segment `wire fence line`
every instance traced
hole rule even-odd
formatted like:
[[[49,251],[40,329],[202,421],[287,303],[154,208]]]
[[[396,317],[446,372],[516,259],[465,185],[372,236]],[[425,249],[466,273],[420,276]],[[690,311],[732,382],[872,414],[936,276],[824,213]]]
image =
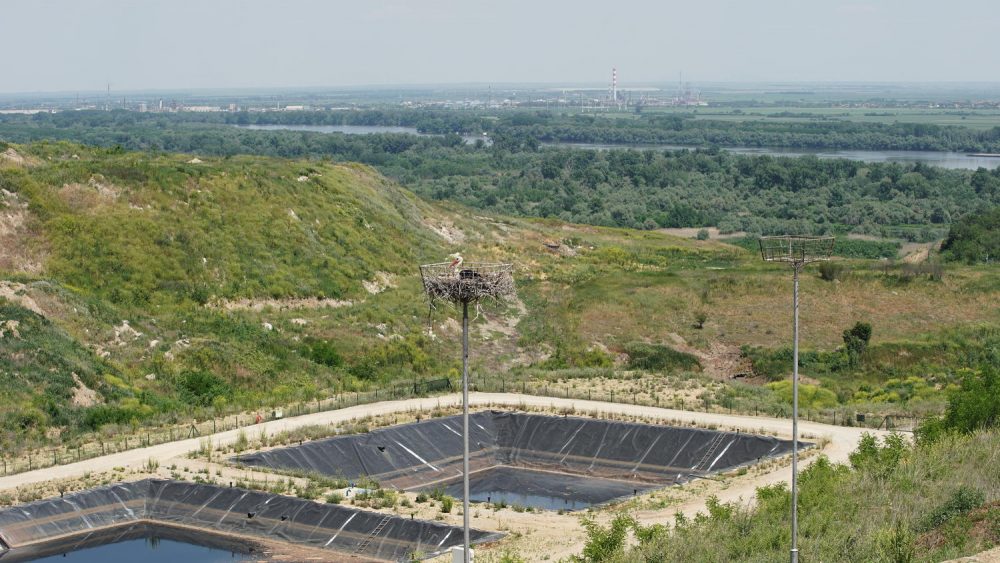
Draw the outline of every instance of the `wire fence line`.
[[[99,433],[65,444],[0,455],[0,468],[5,476],[89,459],[130,450],[242,428],[252,427],[259,423],[283,418],[336,410],[348,407],[384,401],[433,396],[451,392],[458,387],[456,383],[445,378],[376,387],[369,391],[343,392],[326,398],[294,403],[279,407],[262,407],[256,411],[222,414],[170,425],[142,426],[109,435]],[[548,382],[507,376],[475,374],[470,379],[470,391],[501,393],[518,393],[527,395],[628,404],[685,410],[787,418],[791,416],[790,408],[749,408],[745,405],[693,399],[662,400],[658,397],[627,391],[580,389],[556,386]],[[806,409],[800,413],[800,419],[837,425],[906,431],[911,431],[920,420],[912,415],[871,415],[844,407],[835,409]]]
[[[0,469],[5,476],[94,458],[106,455],[180,440],[206,436],[219,432],[251,427],[259,423],[283,418],[336,410],[347,407],[384,401],[428,396],[453,390],[452,382],[447,378],[376,387],[369,391],[344,392],[322,399],[292,403],[287,405],[262,407],[255,411],[230,413],[214,416],[188,417],[186,421],[167,425],[144,425],[108,435],[99,432],[76,439],[74,443],[26,450],[19,452],[4,452],[0,457]]]

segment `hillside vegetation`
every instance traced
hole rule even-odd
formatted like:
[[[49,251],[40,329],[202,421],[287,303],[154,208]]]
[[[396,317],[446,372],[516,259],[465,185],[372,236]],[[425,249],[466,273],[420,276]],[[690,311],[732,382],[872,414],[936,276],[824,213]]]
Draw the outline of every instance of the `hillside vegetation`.
[[[845,464],[831,464],[823,455],[802,472],[799,482],[799,548],[803,556],[822,561],[866,561],[889,562],[940,561],[982,551],[1000,544],[1000,473],[995,464],[1000,438],[997,428],[1000,418],[1000,373],[992,362],[978,374],[967,374],[951,393],[943,417],[930,417],[920,426],[915,444],[899,434],[886,435],[881,441],[866,433]],[[787,557],[790,540],[790,494],[786,483],[758,487],[753,504],[707,499],[707,512],[690,519],[678,512],[673,525],[642,526],[630,515],[620,512],[606,528],[584,518],[589,537],[582,556],[575,559],[581,563],[606,563],[622,561],[778,561]],[[628,548],[625,541],[630,533],[636,538],[633,546]]]
[[[519,300],[480,308],[473,323],[475,376],[497,375],[581,381],[596,368],[628,378],[633,373],[726,378],[734,374],[716,366],[719,357],[740,356],[756,365],[760,384],[787,374],[790,277],[785,269],[762,264],[753,252],[719,242],[677,238],[658,233],[482,215],[454,204],[427,203],[363,165],[239,156],[218,158],[128,152],[57,143],[5,147],[0,160],[0,235],[4,244],[0,257],[0,382],[9,399],[0,406],[8,446],[55,439],[56,433],[210,415],[232,409],[250,409],[459,373],[458,328],[452,308],[440,305],[429,313],[415,266],[460,251],[470,260],[515,262]],[[803,283],[804,371],[835,396],[836,403],[934,409],[944,404],[941,392],[968,364],[960,350],[988,350],[996,340],[998,272],[986,267],[951,266],[933,275],[867,260],[845,260],[832,282],[811,274]],[[781,389],[726,385],[714,393],[714,404],[735,405],[783,401]],[[874,325],[869,351],[849,362],[841,351],[843,331],[860,320]],[[915,385],[908,377],[926,382],[917,394],[899,391]]]
[[[503,215],[557,218],[563,221],[640,229],[717,226],[724,232],[746,232],[752,235],[786,233],[854,233],[928,242],[944,238],[949,223],[975,208],[1000,204],[1000,170],[958,171],[920,165],[737,155],[706,146],[697,150],[598,150],[541,146],[547,140],[589,140],[603,142],[602,131],[625,135],[651,131],[675,131],[660,121],[681,118],[613,119],[525,112],[496,116],[414,112],[326,113],[280,114],[140,114],[129,112],[65,112],[59,114],[0,118],[0,138],[22,142],[43,139],[61,139],[132,150],[180,151],[203,155],[254,154],[287,157],[325,157],[368,164],[427,198],[453,201]],[[299,124],[327,123],[336,120],[415,125],[440,135],[419,137],[407,134],[348,135],[298,131],[240,129],[231,125],[270,120]],[[489,131],[492,143],[466,144],[454,131]],[[815,138],[830,139],[825,123],[799,125],[819,128]],[[683,126],[698,129],[706,122],[680,119]],[[868,127],[857,124],[832,124],[836,127]],[[773,124],[735,124],[768,128]],[[936,139],[931,129],[921,139]],[[749,140],[733,144],[760,144]]]

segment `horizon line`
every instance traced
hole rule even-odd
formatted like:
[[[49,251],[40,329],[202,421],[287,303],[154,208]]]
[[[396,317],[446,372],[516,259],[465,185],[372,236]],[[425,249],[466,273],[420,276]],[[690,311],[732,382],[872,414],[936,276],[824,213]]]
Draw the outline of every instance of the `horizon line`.
[[[509,81],[499,82],[474,81],[466,82],[391,83],[326,86],[210,86],[188,87],[146,87],[111,90],[119,95],[128,95],[166,93],[279,92],[291,93],[296,92],[387,91],[406,89],[418,90],[476,88],[489,89],[493,88],[547,90],[598,89],[611,86],[600,82],[523,82]],[[705,80],[701,81],[688,81],[684,84],[720,86],[743,86],[747,85],[768,86],[833,86],[838,85],[851,86],[983,86],[1000,88],[1000,80],[882,81],[860,80],[747,80],[733,81]],[[59,89],[55,90],[34,90],[0,91],[1,97],[27,96],[31,97],[46,96],[69,97],[87,95],[107,96],[107,89]],[[618,88],[626,90],[652,86],[677,85],[677,81],[638,81]]]

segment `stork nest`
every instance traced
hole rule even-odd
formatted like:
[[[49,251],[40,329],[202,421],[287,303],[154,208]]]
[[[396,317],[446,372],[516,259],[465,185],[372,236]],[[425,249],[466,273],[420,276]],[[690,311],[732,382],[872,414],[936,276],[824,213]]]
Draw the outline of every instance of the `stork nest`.
[[[438,263],[419,266],[425,291],[432,302],[440,300],[458,303],[468,303],[486,299],[498,300],[513,295],[515,290],[511,264],[495,263],[466,263],[453,269],[449,263]]]

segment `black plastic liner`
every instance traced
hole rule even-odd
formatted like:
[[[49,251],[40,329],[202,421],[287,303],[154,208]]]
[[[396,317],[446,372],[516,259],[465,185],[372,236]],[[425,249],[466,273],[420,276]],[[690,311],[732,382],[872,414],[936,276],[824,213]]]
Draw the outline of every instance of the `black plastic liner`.
[[[162,523],[196,528],[209,533],[243,535],[354,554],[366,559],[408,561],[415,555],[430,556],[462,543],[462,529],[440,523],[410,519],[257,491],[166,480],[142,480],[74,493],[61,498],[40,501],[0,511],[0,536],[6,545],[14,548],[52,540],[65,536],[138,523]],[[497,540],[503,535],[473,529],[470,538],[473,543]]]
[[[654,484],[660,486],[682,482],[694,477],[727,470],[791,452],[791,441],[743,433],[611,421],[596,419],[487,411],[470,415],[470,463],[472,472],[499,466],[546,470],[572,474]],[[406,490],[417,490],[448,483],[461,474],[461,416],[452,416],[372,431],[365,434],[335,437],[233,458],[237,463],[287,470],[303,470],[352,479],[368,476],[382,484]]]

